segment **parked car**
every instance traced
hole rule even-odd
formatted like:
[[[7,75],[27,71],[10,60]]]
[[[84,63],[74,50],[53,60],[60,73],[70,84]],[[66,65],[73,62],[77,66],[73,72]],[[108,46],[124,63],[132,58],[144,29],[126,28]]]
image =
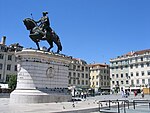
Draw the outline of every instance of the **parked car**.
[[[102,94],[100,95],[109,95],[111,93],[109,92],[104,91],[100,93]]]

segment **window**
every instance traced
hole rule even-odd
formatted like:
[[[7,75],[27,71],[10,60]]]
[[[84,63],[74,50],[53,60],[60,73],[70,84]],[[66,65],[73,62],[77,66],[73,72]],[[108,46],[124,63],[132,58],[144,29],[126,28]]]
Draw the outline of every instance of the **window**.
[[[138,64],[135,64],[135,67],[138,68]]]
[[[84,66],[82,66],[82,71],[84,71]]]
[[[116,84],[119,85],[119,81],[116,81]]]
[[[108,81],[110,79],[108,75],[107,78]]]
[[[130,69],[133,69],[133,65],[130,65]]]
[[[76,68],[76,65],[73,65],[73,70],[77,69]]]
[[[123,74],[121,74],[121,78],[123,78]]]
[[[118,78],[118,74],[116,74],[116,78]]]
[[[148,72],[147,70],[147,75],[150,75],[150,69]]]
[[[104,80],[106,80],[106,76],[104,76]]]
[[[93,75],[92,80],[94,80],[94,76]]]
[[[123,66],[119,67],[122,69],[120,70],[123,70]]]
[[[150,67],[149,62],[146,63],[147,67],[149,67],[149,65]]]
[[[104,73],[106,73],[106,70],[104,70]]]
[[[128,73],[126,73],[126,78],[128,78]]]
[[[144,71],[143,72],[142,70],[141,75],[144,76]]]
[[[0,80],[1,78],[1,73],[0,75]]]
[[[142,84],[145,84],[145,79],[142,79]]]
[[[139,76],[139,74],[140,73],[136,72],[136,76]]]
[[[86,80],[86,85],[88,85],[88,80]]]
[[[113,79],[114,78],[114,74],[112,74]]]
[[[80,78],[80,73],[78,73],[78,78]]]
[[[9,82],[10,75],[6,75],[6,82]]]
[[[150,79],[148,79],[148,83],[150,86]]]
[[[114,84],[114,81],[112,81],[112,84]]]
[[[98,85],[98,82],[96,82],[96,85]]]
[[[141,61],[143,61],[143,57],[141,57]]]
[[[17,65],[15,65],[14,70],[15,71],[17,71]]]
[[[141,67],[144,67],[144,64],[141,64]]]
[[[75,79],[76,77],[76,73],[74,71],[73,76]]]
[[[139,61],[137,60],[139,59],[135,58],[135,62]]]
[[[85,70],[88,71],[88,67],[85,67]]]
[[[139,80],[136,80],[136,83],[139,84]]]
[[[74,78],[73,80],[73,84],[76,84],[76,80]]]
[[[101,76],[102,81],[103,80],[103,76]]]
[[[132,79],[131,81],[131,85],[134,85],[134,81]]]
[[[80,80],[78,80],[78,85],[80,85]]]
[[[84,73],[82,73],[82,78],[84,78]]]
[[[88,78],[88,74],[86,74],[86,78]]]
[[[133,76],[133,72],[131,72],[131,76]]]
[[[12,55],[8,55],[8,60],[12,60]]]
[[[71,72],[69,72],[69,76],[71,76]]]
[[[4,55],[2,54],[0,54],[0,59],[3,59]]]
[[[69,79],[69,84],[71,84],[71,79]]]
[[[97,80],[99,76],[97,74],[96,78]]]
[[[121,81],[121,84],[123,84],[123,81]]]
[[[11,70],[11,65],[9,63],[7,66],[7,70],[11,71],[9,70]]]
[[[129,84],[128,80],[126,80],[126,84]]]
[[[107,82],[107,86],[111,85],[110,84],[110,82]]]
[[[82,80],[82,85],[84,85],[84,80]]]
[[[3,66],[3,64],[0,64],[0,70],[2,70]]]

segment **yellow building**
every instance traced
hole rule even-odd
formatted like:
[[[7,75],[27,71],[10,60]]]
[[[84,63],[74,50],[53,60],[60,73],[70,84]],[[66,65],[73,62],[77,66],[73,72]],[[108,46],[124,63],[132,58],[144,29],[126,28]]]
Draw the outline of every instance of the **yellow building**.
[[[110,76],[109,65],[105,64],[91,64],[89,65],[90,69],[90,87],[95,90],[95,93],[108,92],[110,92]]]

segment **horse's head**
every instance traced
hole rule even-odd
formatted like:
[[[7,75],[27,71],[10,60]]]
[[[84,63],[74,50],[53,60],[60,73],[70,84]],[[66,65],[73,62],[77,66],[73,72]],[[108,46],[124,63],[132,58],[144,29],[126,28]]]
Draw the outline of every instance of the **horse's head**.
[[[35,21],[33,19],[27,18],[23,20],[24,24],[25,25],[27,30],[31,30],[37,25]]]

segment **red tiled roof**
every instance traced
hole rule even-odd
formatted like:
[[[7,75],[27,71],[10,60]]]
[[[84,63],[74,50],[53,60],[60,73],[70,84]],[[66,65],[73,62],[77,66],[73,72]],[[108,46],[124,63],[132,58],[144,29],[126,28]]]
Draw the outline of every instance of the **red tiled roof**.
[[[134,54],[141,55],[141,54],[145,54],[146,52],[150,52],[150,49],[145,49],[147,50],[143,50],[134,52]]]
[[[90,67],[94,67],[98,66],[103,67],[107,67],[109,65],[105,64],[89,64]]]
[[[134,51],[129,52],[126,54],[122,55],[122,57],[125,56],[132,56],[137,54],[138,55],[145,54],[146,52],[150,52],[150,49],[145,49],[147,50],[143,50],[132,52]]]

